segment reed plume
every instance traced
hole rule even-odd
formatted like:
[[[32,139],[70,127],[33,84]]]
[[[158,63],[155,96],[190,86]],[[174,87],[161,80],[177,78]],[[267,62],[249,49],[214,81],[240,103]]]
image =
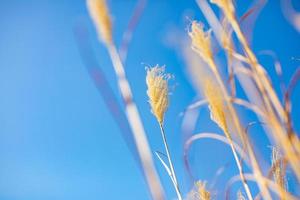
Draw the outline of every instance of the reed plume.
[[[148,101],[151,107],[151,110],[154,116],[155,116],[159,123],[163,123],[164,117],[164,115],[167,109],[169,103],[168,90],[168,81],[171,77],[170,74],[165,74],[165,67],[159,67],[158,65],[150,69],[149,67],[147,70],[146,83],[148,88],[147,92],[148,98],[149,96],[149,101]]]
[[[210,114],[211,119],[222,129],[228,138],[232,138],[231,137],[229,133],[226,118],[226,111],[227,109],[225,104],[224,103],[224,99],[221,92],[217,86],[218,85],[213,84],[212,80],[206,79],[203,84],[204,90],[204,94],[209,104]]]
[[[150,103],[152,113],[156,118],[159,124],[164,145],[166,153],[166,156],[168,160],[168,166],[158,154],[156,154],[166,169],[174,186],[178,199],[182,200],[182,197],[180,191],[178,182],[176,176],[173,163],[172,162],[170,153],[163,125],[164,117],[166,111],[169,103],[169,96],[168,81],[171,77],[171,75],[165,73],[165,67],[160,67],[157,65],[151,68],[147,68],[146,82],[147,86],[147,94],[149,98],[148,102]]]
[[[206,31],[204,30],[204,26],[203,24],[196,21],[193,21],[191,24],[190,29],[188,33],[192,41],[192,49],[197,53],[198,53],[203,60],[208,63],[212,63],[213,61],[213,54],[211,48],[211,30]]]
[[[228,115],[229,113],[231,123],[235,129],[232,133],[238,134],[238,135],[242,142],[244,146],[248,152],[251,162],[253,170],[257,177],[262,181],[258,181],[260,187],[262,191],[263,195],[267,199],[272,199],[268,191],[267,186],[263,181],[262,174],[261,170],[250,143],[249,142],[247,137],[245,134],[239,121],[239,118],[233,106],[226,88],[222,79],[215,63],[213,57],[204,57],[203,52],[207,51],[207,45],[203,45],[203,46],[195,44],[194,39],[193,39],[197,33],[199,38],[203,38],[202,41],[204,41],[204,38],[210,38],[208,37],[204,37],[205,35],[195,31],[193,36],[189,32],[189,35],[192,41],[192,47],[196,52],[201,57],[203,61],[205,61],[213,73],[217,83],[217,85],[222,93],[221,95],[224,96],[228,110]],[[242,167],[240,162],[236,153],[233,145],[231,145],[234,156],[239,169],[240,174],[248,197],[249,199],[253,199],[252,198],[249,187],[246,182],[245,178],[243,176]],[[196,46],[202,49],[202,51],[196,51],[193,46]],[[231,141],[232,140],[229,133],[224,133],[231,138],[227,138]],[[228,1],[221,1],[223,3]]]
[[[194,184],[194,186],[190,192],[188,194],[186,200],[210,200],[211,198],[211,194],[206,188],[206,182],[198,181]]]
[[[242,130],[236,113],[230,101],[229,96],[219,73],[216,65],[214,61],[213,56],[210,45],[210,41],[211,39],[205,31],[203,31],[203,27],[198,23],[194,21],[192,24],[191,29],[189,35],[192,41],[192,48],[207,64],[210,68],[214,75],[217,82],[217,84],[212,85],[212,79],[207,79],[203,82],[202,86],[204,89],[204,94],[208,100],[211,113],[211,119],[222,129],[229,141],[235,159],[241,176],[242,181],[249,199],[252,199],[252,195],[244,177],[242,167],[235,149],[233,145],[232,138],[231,134],[229,133],[227,121],[225,114],[227,111],[232,116],[231,118],[244,145],[248,146],[246,138]]]
[[[272,147],[272,167],[271,167],[273,178],[278,185],[280,187],[284,190],[286,191],[287,187],[287,185],[285,175],[285,169],[281,153],[279,151],[276,147]],[[284,194],[282,194],[280,195],[282,199],[286,199],[284,198]]]

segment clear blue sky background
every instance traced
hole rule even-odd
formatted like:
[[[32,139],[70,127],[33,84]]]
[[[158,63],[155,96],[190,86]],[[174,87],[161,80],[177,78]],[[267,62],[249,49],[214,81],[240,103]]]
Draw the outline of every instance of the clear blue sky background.
[[[97,60],[105,73],[116,95],[119,96],[115,78],[109,58],[102,44],[98,43],[96,34],[88,15],[84,0],[0,0],[0,180],[0,200],[68,200],[87,199],[91,200],[108,199],[149,199],[149,194],[138,166],[127,147],[115,123],[84,66],[78,50],[73,30],[78,22],[84,23],[89,29],[93,47],[97,55]],[[157,123],[151,114],[147,103],[145,79],[145,66],[140,63],[167,65],[166,70],[175,75],[176,88],[171,97],[171,104],[166,117],[166,130],[182,189],[186,193],[190,185],[183,168],[180,128],[181,119],[179,114],[194,98],[196,94],[186,76],[184,63],[175,50],[165,45],[166,38],[171,30],[180,30],[185,33],[187,22],[184,12],[194,19],[204,20],[194,1],[153,0],[149,1],[130,45],[126,66],[127,74],[153,150],[162,150],[163,148]],[[283,18],[278,1],[270,0],[259,17],[254,32],[253,48],[255,52],[270,49],[277,53],[282,63],[285,83],[299,65],[299,61],[292,60],[291,57],[300,57],[300,44],[299,35]],[[216,194],[221,193],[228,178],[237,173],[231,154],[228,148],[217,142],[206,140],[194,145],[191,154],[194,175],[199,179],[211,181],[217,169],[223,165],[228,165],[225,172],[217,183],[214,189]],[[130,17],[136,1],[111,0],[109,3],[114,20],[114,37],[118,45]],[[260,128],[253,128],[252,134],[256,145],[260,147],[262,156],[268,162],[270,150]],[[155,161],[162,181],[167,190],[168,200],[175,197],[170,181],[161,167],[159,162]],[[196,131],[219,131],[208,120],[207,112],[203,112]],[[294,106],[293,117],[299,121],[299,111],[300,91],[298,87],[293,98]],[[271,74],[278,90],[278,80],[275,76],[271,60],[262,56],[261,60]],[[238,4],[240,13],[244,12],[251,1]],[[300,124],[295,120],[295,128],[300,131]],[[300,1],[295,1],[296,8],[300,8]],[[295,185],[289,187],[296,193]],[[246,122],[252,120],[245,117]]]

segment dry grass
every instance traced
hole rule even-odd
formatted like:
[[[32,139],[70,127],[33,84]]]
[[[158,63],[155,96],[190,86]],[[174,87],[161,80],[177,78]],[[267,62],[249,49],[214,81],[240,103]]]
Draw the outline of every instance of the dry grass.
[[[190,192],[188,194],[186,198],[186,200],[209,200],[211,199],[211,195],[209,191],[207,190],[206,186],[206,182],[198,181],[194,184],[194,186]]]
[[[232,178],[229,182],[229,189],[234,182],[241,181],[245,194],[249,200],[256,196],[269,200],[273,198],[271,194],[275,194],[281,199],[295,199],[297,198],[287,191],[287,180],[285,176],[285,164],[291,168],[293,174],[300,181],[300,141],[292,126],[290,92],[286,92],[285,99],[281,100],[277,94],[267,73],[248,44],[247,39],[240,26],[236,13],[236,9],[232,0],[210,0],[219,7],[225,17],[221,21],[217,18],[209,3],[205,0],[196,0],[210,27],[206,32],[203,23],[195,21],[191,22],[188,33],[191,43],[183,48],[191,78],[195,83],[198,93],[203,95],[203,99],[187,107],[184,114],[201,106],[208,105],[211,120],[216,123],[226,137],[210,133],[195,134],[185,142],[184,157],[188,164],[188,150],[195,140],[209,138],[221,141],[229,145],[232,151],[238,170],[239,175]],[[108,8],[104,0],[87,0],[87,4],[99,36],[104,43],[110,55],[117,78],[119,87],[125,106],[125,112],[133,133],[148,185],[154,199],[164,199],[163,191],[154,166],[150,149],[139,113],[133,99],[131,88],[127,79],[124,67],[112,38],[112,28]],[[165,149],[166,155],[156,151],[156,154],[170,177],[179,200],[183,199],[171,157],[164,129],[164,117],[169,104],[169,92],[168,81],[171,76],[165,73],[165,67],[156,66],[147,69],[146,82],[148,88],[147,93],[151,110],[159,124]],[[250,139],[240,119],[241,117],[236,110],[236,105],[240,105],[254,113],[259,121],[264,122],[264,130],[272,145],[277,147],[273,149],[270,169],[274,180],[270,179],[261,169],[260,163]],[[211,48],[215,38],[226,55],[227,61],[228,77],[222,77],[220,67],[216,63],[216,57]],[[211,200],[211,194],[207,191],[205,182],[197,182],[186,199]],[[236,96],[236,84],[240,84],[248,99],[242,99]],[[256,194],[252,193],[247,181],[255,181],[260,191]],[[247,164],[250,169],[250,173],[244,174],[243,164]],[[246,199],[239,191],[236,199]],[[242,52],[237,51],[236,46],[241,46]],[[188,50],[190,45],[195,54]],[[228,88],[225,80],[230,80]],[[168,162],[163,161],[166,156]],[[197,59],[202,60],[197,63]],[[285,163],[281,163],[284,158]]]
[[[285,190],[287,189],[287,186],[285,174],[285,168],[282,156],[281,155],[281,154],[276,147],[273,147],[272,150],[272,159],[271,157],[272,163],[271,172],[273,176],[274,181],[278,184],[278,186]],[[280,195],[282,200],[286,198],[284,194],[282,194]]]

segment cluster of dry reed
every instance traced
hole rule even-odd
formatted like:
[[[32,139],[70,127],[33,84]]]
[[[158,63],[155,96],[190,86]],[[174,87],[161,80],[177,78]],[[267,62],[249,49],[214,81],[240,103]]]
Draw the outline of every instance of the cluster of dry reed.
[[[224,134],[224,136],[212,133],[201,133],[193,135],[185,142],[184,153],[186,161],[191,144],[195,141],[204,137],[219,140],[230,146],[238,171],[238,176],[232,178],[231,182],[240,180],[243,186],[243,192],[238,192],[237,199],[264,199],[269,200],[277,197],[281,199],[296,199],[298,198],[289,192],[287,187],[286,168],[290,168],[292,174],[300,181],[300,141],[292,126],[290,95],[293,85],[286,87],[284,99],[280,100],[273,87],[268,75],[249,46],[247,39],[240,26],[232,0],[211,0],[211,2],[219,7],[223,14],[223,18],[219,21],[207,0],[196,0],[211,29],[206,31],[202,22],[192,21],[189,28],[188,35],[191,40],[191,49],[197,54],[193,54],[188,50],[184,50],[188,69],[203,99],[191,105],[186,109],[185,114],[195,109],[205,105],[209,106],[211,120],[217,124]],[[124,112],[127,118],[135,143],[146,181],[153,199],[165,199],[164,191],[153,163],[153,157],[137,107],[133,99],[132,91],[125,72],[123,62],[112,37],[112,26],[108,7],[105,0],[87,0],[87,4],[90,15],[96,27],[100,40],[108,50],[116,75],[120,92],[124,103]],[[194,188],[185,196],[180,189],[180,184],[177,179],[164,128],[164,116],[169,102],[168,81],[172,76],[165,73],[165,67],[156,66],[147,68],[146,83],[148,87],[147,93],[151,110],[159,125],[166,153],[156,152],[156,156],[161,162],[172,182],[178,198],[209,200],[212,196],[206,187],[206,182],[195,181]],[[273,146],[272,155],[272,161],[269,174],[264,174],[262,170],[246,129],[241,122],[239,115],[236,109],[236,105],[243,106],[256,114],[258,120],[264,123],[264,130]],[[216,63],[216,59],[212,48],[213,36],[227,56],[229,88],[220,73],[220,68]],[[235,90],[235,84],[240,84],[248,99],[237,98]],[[259,189],[259,193],[254,193],[248,185],[249,180],[255,182]],[[243,165],[247,165],[251,170],[248,174],[244,172]],[[200,65],[195,65],[195,59],[201,59]],[[236,46],[240,46],[242,50],[238,51]]]

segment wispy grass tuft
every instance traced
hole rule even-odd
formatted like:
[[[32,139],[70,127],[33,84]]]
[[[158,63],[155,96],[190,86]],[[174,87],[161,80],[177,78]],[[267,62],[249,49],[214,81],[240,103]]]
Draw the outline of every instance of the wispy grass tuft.
[[[194,184],[194,186],[190,192],[188,194],[186,200],[210,200],[211,198],[211,193],[207,190],[206,186],[206,182],[198,181]]]
[[[168,173],[173,184],[178,198],[180,200],[182,200],[182,196],[180,191],[179,186],[171,157],[166,136],[164,129],[164,115],[166,111],[169,104],[169,96],[168,81],[171,77],[171,75],[165,73],[165,67],[160,67],[157,65],[151,68],[147,68],[147,73],[146,80],[147,88],[148,86],[147,94],[149,98],[149,103],[151,107],[152,112],[156,118],[159,124],[160,129],[164,145],[167,159],[168,159],[168,164],[165,163],[158,153],[156,154]]]
[[[148,86],[147,94],[149,98],[149,103],[151,107],[151,110],[154,115],[158,121],[159,123],[163,123],[164,117],[164,115],[168,107],[169,101],[169,96],[168,81],[171,77],[171,75],[165,73],[165,67],[161,67],[157,66],[151,68],[147,68],[147,73],[146,80],[147,88]]]

